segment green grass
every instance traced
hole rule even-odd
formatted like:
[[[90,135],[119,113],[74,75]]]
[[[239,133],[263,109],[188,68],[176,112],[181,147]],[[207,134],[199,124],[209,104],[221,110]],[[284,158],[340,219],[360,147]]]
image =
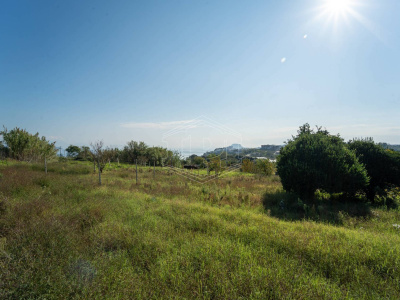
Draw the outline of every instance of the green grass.
[[[335,217],[326,216],[319,221],[311,214],[293,217],[287,207],[265,209],[266,197],[269,204],[291,197],[283,192],[278,176],[256,177],[238,173],[201,185],[187,180],[164,169],[156,168],[156,176],[153,180],[152,168],[139,168],[139,185],[135,184],[134,167],[126,165],[109,167],[103,174],[103,185],[98,187],[97,178],[89,163],[54,163],[49,165],[49,173],[46,177],[41,166],[11,163],[0,166],[0,275],[0,299],[68,299],[79,298],[102,299],[352,299],[400,299],[400,230],[392,225],[400,223],[399,210],[370,209],[368,215],[352,214],[348,207],[332,207]],[[315,211],[314,216],[324,216],[323,211]]]

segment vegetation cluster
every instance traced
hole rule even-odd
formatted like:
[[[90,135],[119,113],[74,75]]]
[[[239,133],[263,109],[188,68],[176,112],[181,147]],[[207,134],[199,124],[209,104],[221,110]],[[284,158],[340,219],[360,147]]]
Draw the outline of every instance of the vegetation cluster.
[[[318,199],[317,194],[325,194],[347,201],[367,200],[374,204],[384,198],[389,199],[390,191],[400,186],[400,153],[384,148],[370,139],[353,139],[347,143],[338,135],[331,135],[328,131],[318,127],[314,132],[309,125],[305,124],[298,130],[298,135],[292,138],[281,151],[277,164],[277,170],[285,190],[298,196],[301,201],[314,201]],[[398,205],[396,202],[391,205]]]

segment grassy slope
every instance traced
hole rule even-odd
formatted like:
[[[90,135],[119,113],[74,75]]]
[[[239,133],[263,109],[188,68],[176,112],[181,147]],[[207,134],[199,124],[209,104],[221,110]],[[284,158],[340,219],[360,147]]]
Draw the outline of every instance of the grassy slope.
[[[191,183],[164,170],[157,170],[155,182],[150,170],[143,168],[139,174],[140,184],[135,186],[133,169],[109,170],[103,175],[104,186],[98,186],[90,165],[78,164],[52,165],[48,176],[44,176],[38,166],[18,164],[0,168],[0,199],[3,203],[0,220],[0,298],[69,298],[128,299],[171,298],[240,299],[293,298],[297,299],[322,298],[332,299],[355,298],[400,298],[400,231],[391,225],[399,218],[399,211],[375,210],[373,218],[346,218],[342,227],[308,221],[287,222],[267,216],[262,206],[262,195],[266,190],[271,193],[280,189],[279,181],[275,177],[257,178],[250,176],[230,176],[205,185]]]

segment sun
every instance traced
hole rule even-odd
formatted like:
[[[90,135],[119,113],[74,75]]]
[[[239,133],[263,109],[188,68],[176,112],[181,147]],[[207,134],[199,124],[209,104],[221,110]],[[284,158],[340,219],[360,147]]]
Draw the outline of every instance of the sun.
[[[325,2],[324,7],[326,11],[335,14],[340,13],[344,13],[350,10],[352,6],[352,0],[325,0]]]
[[[319,13],[317,18],[321,18],[325,19],[328,23],[332,22],[337,25],[343,21],[347,24],[351,18],[359,19],[363,17],[357,12],[357,9],[360,5],[360,0],[319,0],[320,4],[318,8]]]
[[[354,23],[357,22],[378,38],[381,39],[381,34],[377,30],[376,25],[367,18],[363,13],[371,9],[371,4],[372,0],[315,0],[318,4],[312,11],[316,14],[311,23],[317,22],[324,25],[320,27],[324,30],[331,27],[335,36],[339,35],[340,31],[344,28],[354,29]]]

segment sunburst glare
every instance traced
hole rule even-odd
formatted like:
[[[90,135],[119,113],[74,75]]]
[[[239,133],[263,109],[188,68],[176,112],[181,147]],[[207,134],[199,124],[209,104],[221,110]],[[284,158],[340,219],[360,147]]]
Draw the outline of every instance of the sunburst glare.
[[[349,26],[352,20],[354,20],[361,24],[371,32],[378,37],[376,30],[371,22],[365,17],[361,13],[362,8],[366,6],[368,0],[319,0],[320,5],[317,8],[317,15],[315,20],[321,20],[321,19],[325,22],[325,26],[332,26],[336,32],[340,26],[345,25]]]
[[[326,11],[330,13],[336,14],[341,13],[345,13],[350,10],[351,7],[354,1],[350,0],[325,0],[325,4],[323,5]]]

